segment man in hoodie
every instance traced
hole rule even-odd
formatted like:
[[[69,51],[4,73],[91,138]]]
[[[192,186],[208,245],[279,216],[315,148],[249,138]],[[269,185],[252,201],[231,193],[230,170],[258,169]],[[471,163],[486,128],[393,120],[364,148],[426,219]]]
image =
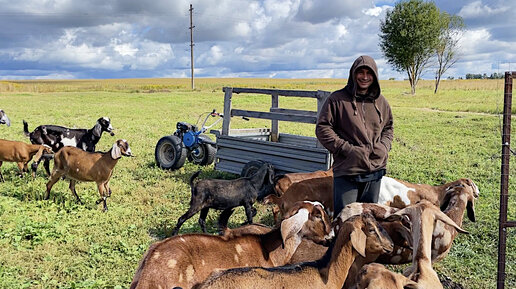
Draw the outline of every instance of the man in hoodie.
[[[337,216],[344,206],[353,202],[363,202],[374,203],[378,201],[381,179],[385,175],[388,155],[393,137],[393,119],[390,107],[386,99],[381,93],[377,67],[374,59],[368,56],[360,56],[355,61],[350,69],[348,83],[343,89],[333,92],[328,98],[321,109],[316,126],[316,135],[321,144],[333,154],[334,193],[334,215]]]

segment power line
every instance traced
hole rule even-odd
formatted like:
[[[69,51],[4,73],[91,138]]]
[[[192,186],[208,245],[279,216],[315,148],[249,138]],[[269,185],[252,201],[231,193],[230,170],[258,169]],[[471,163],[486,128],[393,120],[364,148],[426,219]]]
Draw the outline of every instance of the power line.
[[[194,46],[193,37],[193,28],[196,26],[193,26],[193,7],[191,3],[190,6],[190,10],[189,8],[190,14],[190,28],[189,26],[190,31],[190,35],[191,45],[190,43],[191,50],[190,48],[191,54],[191,87],[193,91],[195,89],[194,82],[194,55],[193,50]]]

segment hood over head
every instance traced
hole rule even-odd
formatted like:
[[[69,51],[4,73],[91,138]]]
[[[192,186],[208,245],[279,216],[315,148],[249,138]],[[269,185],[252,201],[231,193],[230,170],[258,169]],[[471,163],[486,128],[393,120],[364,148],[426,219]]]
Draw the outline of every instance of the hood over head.
[[[369,86],[368,92],[366,97],[369,98],[377,99],[381,93],[381,91],[378,79],[378,71],[376,63],[374,59],[369,56],[364,55],[357,58],[350,69],[348,81],[346,87],[351,95],[356,98],[357,84],[355,75],[358,68],[363,67],[367,67],[372,70],[374,76],[374,80],[370,87]]]
[[[356,105],[357,99],[357,87],[358,87],[355,76],[358,68],[364,67],[368,67],[373,72],[374,78],[373,82],[368,89],[367,94],[362,99],[372,99],[377,112],[381,123],[383,119],[380,111],[376,104],[376,99],[380,96],[381,92],[380,86],[378,78],[378,71],[376,63],[372,57],[366,55],[362,55],[355,60],[350,70],[349,75],[348,82],[345,88],[349,92],[352,97],[352,103],[355,115],[357,115],[357,109]]]

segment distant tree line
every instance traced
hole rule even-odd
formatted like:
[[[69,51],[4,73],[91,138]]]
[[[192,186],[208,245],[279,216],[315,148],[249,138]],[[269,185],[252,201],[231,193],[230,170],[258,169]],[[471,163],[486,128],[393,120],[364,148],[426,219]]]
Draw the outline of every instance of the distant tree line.
[[[504,73],[495,73],[497,72],[493,73],[489,76],[486,73],[482,74],[474,74],[470,73],[466,74],[466,79],[502,79],[505,77]]]

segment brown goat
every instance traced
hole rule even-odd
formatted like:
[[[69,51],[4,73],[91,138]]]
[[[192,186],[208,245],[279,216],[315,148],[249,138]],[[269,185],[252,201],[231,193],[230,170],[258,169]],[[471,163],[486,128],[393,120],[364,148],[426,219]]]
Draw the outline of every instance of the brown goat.
[[[419,288],[417,283],[409,279],[403,275],[398,273],[393,272],[389,270],[383,265],[376,263],[372,263],[363,266],[357,276],[356,280],[356,284],[350,288],[355,289],[415,289]]]
[[[330,217],[333,217],[333,175],[328,176],[316,177],[291,183],[287,190],[283,192],[281,196],[270,194],[264,198],[264,203],[269,204],[277,204],[273,208],[273,215],[276,223],[280,221],[283,215],[287,212],[294,203],[305,200],[312,201],[317,201],[322,203]],[[287,186],[284,184],[283,188]],[[287,178],[282,178],[282,180]]]
[[[419,288],[443,288],[439,280],[437,273],[433,270],[431,260],[432,238],[435,225],[437,220],[454,227],[460,233],[468,233],[462,229],[452,220],[430,202],[426,200],[422,200],[416,204],[409,206],[393,214],[400,216],[406,215],[410,218],[413,242],[412,265],[404,271],[404,275],[410,279],[418,283]]]
[[[131,288],[149,289],[154,288],[172,288],[176,286],[186,289],[202,281],[214,271],[238,267],[251,266],[273,267],[286,264],[303,238],[310,239],[320,243],[326,243],[331,236],[331,226],[329,218],[320,204],[300,202],[289,212],[289,216],[278,227],[263,235],[249,234],[234,234],[227,237],[202,234],[189,234],[174,236],[153,244],[145,254],[133,279]]]
[[[55,154],[54,161],[54,166],[49,181],[46,185],[47,189],[45,199],[49,199],[52,186],[62,177],[65,176],[70,180],[69,188],[75,196],[78,202],[83,204],[76,192],[75,185],[77,181],[92,182],[96,183],[99,191],[100,197],[96,204],[103,202],[103,210],[107,212],[106,198],[111,195],[111,190],[109,187],[109,181],[112,175],[114,167],[122,156],[132,156],[131,150],[127,141],[119,138],[114,144],[110,151],[103,153],[97,152],[93,153],[71,146],[65,146]]]
[[[365,214],[360,216],[355,216],[342,223],[338,218],[335,228],[338,232],[328,251],[323,258],[315,262],[311,262],[274,268],[236,268],[213,274],[205,282],[193,288],[204,288],[218,289],[233,288],[290,288],[294,289],[303,288],[341,288],[346,278],[348,269],[358,255],[364,256],[370,252],[392,251],[392,242],[387,234],[371,214]]]
[[[52,151],[50,147],[42,145],[35,145],[17,141],[12,141],[0,139],[0,168],[4,162],[16,162],[20,171],[21,176],[28,171],[28,164],[35,155],[35,160],[39,160],[44,153],[52,154]],[[0,170],[0,181],[4,181],[3,175]]]
[[[393,240],[395,244],[410,247],[410,245],[406,243],[411,241],[410,232],[400,221],[383,221],[388,217],[399,210],[399,209],[377,204],[361,203],[353,203],[345,206],[345,208],[339,213],[338,217],[342,222],[353,216],[368,213],[372,215],[377,219]],[[290,263],[293,264],[301,262],[314,261],[319,259],[325,254],[327,247],[316,244],[307,240],[303,240],[292,258]],[[379,255],[368,254],[367,258],[358,257],[350,270],[354,272],[348,278],[350,284],[354,281],[354,277],[363,264],[373,262]]]
[[[306,173],[287,173],[287,174],[275,177],[275,182],[274,186],[275,192],[277,196],[282,196],[289,188],[292,184],[307,180],[313,179],[330,177],[333,178],[333,171],[331,167],[328,171],[318,171]]]
[[[446,194],[441,208],[445,214],[459,226],[462,226],[464,213],[466,210],[468,218],[473,222],[476,221],[474,206],[475,199],[478,199],[478,194],[473,190],[467,187],[457,186],[450,188]],[[437,221],[432,236],[432,252],[431,256],[432,264],[441,260],[448,254],[453,242],[458,233],[455,228],[440,221]],[[376,262],[387,264],[401,264],[410,263],[412,259],[412,250],[398,246],[395,242],[395,249],[392,253],[379,256]]]

